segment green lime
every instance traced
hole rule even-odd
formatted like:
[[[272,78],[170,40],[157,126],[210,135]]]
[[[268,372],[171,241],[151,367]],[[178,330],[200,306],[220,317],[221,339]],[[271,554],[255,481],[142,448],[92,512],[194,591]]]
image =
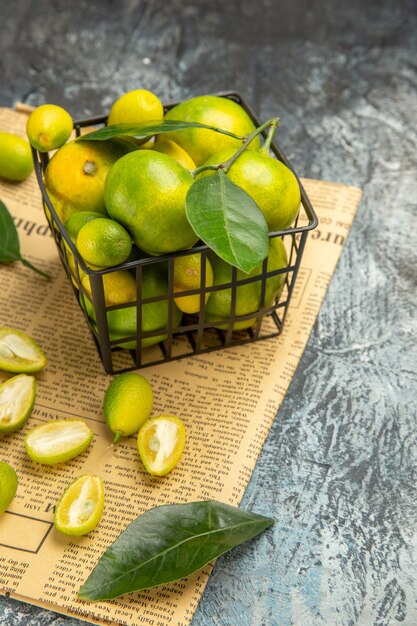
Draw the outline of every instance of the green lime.
[[[245,150],[232,165],[227,173],[228,178],[247,192],[257,204],[262,212],[267,222],[269,231],[273,232],[283,230],[291,226],[300,208],[301,196],[299,184],[293,172],[281,162],[267,154],[262,149],[258,151]],[[212,165],[227,161],[235,153],[234,149],[214,155],[205,163]],[[209,171],[201,173],[199,177],[210,176],[214,172]]]
[[[201,289],[202,285],[201,272],[201,256],[198,252],[197,254],[187,255],[176,257],[174,263],[174,293],[178,292]],[[191,314],[196,313],[200,310],[200,293],[199,294],[184,296],[174,298],[175,303],[183,312]],[[213,271],[208,257],[206,257],[205,278],[205,287],[211,287],[213,284]],[[205,293],[205,302],[207,302],[211,292]]]
[[[126,261],[130,254],[132,249],[131,237],[125,228],[117,222],[107,218],[101,217],[90,221],[83,226],[80,230],[77,237],[76,244],[80,253],[87,263],[103,268],[118,265]]]
[[[13,468],[8,463],[0,461],[0,516],[6,510],[14,498],[17,490],[18,484],[17,476]]]
[[[227,325],[219,323],[222,319],[230,319],[232,307],[232,291],[229,287],[212,292],[205,309],[206,321],[212,322],[214,327],[227,330]],[[235,317],[244,316],[255,313],[259,310],[262,288],[261,279],[253,282],[238,286],[236,290]],[[270,239],[267,267],[268,272],[285,268],[288,264],[286,252],[282,239],[275,237]],[[210,257],[214,274],[214,285],[218,286],[232,282],[232,266],[211,252]],[[266,279],[265,300],[265,306],[270,306],[275,298],[280,294],[284,286],[286,274],[280,273]],[[233,330],[241,330],[253,326],[256,322],[256,317],[234,322]],[[237,280],[242,280],[260,275],[262,271],[262,263],[248,274],[244,273],[240,270],[237,271]]]
[[[98,524],[102,516],[104,505],[104,486],[101,478],[93,475],[83,475],[74,480],[62,495],[55,509],[54,522],[56,529],[65,534],[71,536],[82,536],[93,530]]]
[[[152,255],[158,255],[193,247],[198,239],[187,219],[185,209],[185,201],[187,193],[193,182],[191,173],[170,156],[151,150],[138,150],[126,155],[117,161],[111,169],[105,183],[105,201],[107,210],[110,216],[125,226],[140,249]]]
[[[62,419],[37,426],[29,431],[26,436],[24,441],[26,450],[28,455],[32,460],[42,464],[51,465],[67,461],[77,456],[86,450],[92,441],[94,433],[83,420],[75,419]]]
[[[145,348],[165,340],[169,316],[167,267],[166,263],[158,263],[154,265],[145,265],[142,270],[142,286],[140,295],[143,300],[163,296],[161,301],[150,302],[142,304],[142,332],[162,331],[160,335],[144,338],[141,343],[141,347]],[[107,311],[107,317],[111,342],[136,335],[137,327],[137,307],[133,306]],[[182,313],[173,302],[172,320],[173,328],[177,328],[181,321]],[[87,313],[94,325],[96,320],[94,309],[87,297],[82,298]],[[136,349],[136,340],[128,342],[121,342],[119,347],[129,349]]]
[[[14,181],[18,182],[22,181],[29,176],[33,169],[33,163],[32,154],[29,143],[24,139],[12,133],[0,132],[0,177],[10,181]]]
[[[105,393],[103,407],[103,411],[106,422],[111,431],[115,435],[113,443],[116,443],[122,436],[125,437],[137,432],[144,423],[150,416],[153,403],[153,395],[151,386],[146,378],[138,374],[132,373],[123,373],[112,380]]]
[[[25,374],[21,374],[11,378],[0,385],[0,433],[8,434],[14,432],[22,427],[30,415],[34,404],[36,391],[36,378]]]
[[[144,423],[138,434],[138,451],[143,464],[148,473],[160,476],[164,475],[171,471],[178,463],[182,455],[185,446],[186,434],[185,428],[183,423],[178,417],[170,415],[162,415],[150,419]]]
[[[40,347],[36,342],[23,332],[12,328],[0,328],[0,369],[14,373],[34,373],[43,369],[47,362],[46,357]]]
[[[243,137],[254,131],[255,127],[249,116],[239,104],[227,98],[209,95],[205,95],[192,98],[175,106],[167,112],[164,119],[192,122],[197,122],[216,127],[233,133],[239,137]],[[202,165],[211,155],[231,148],[236,152],[242,144],[241,140],[210,130],[198,128],[191,128],[165,134],[160,138],[164,140],[172,140],[185,150],[191,157],[197,166]],[[259,137],[256,137],[249,146],[250,150],[259,148],[260,144]],[[161,139],[157,138],[157,144]]]
[[[94,219],[98,218],[103,217],[103,214],[97,212],[89,211],[81,211],[71,215],[66,221],[64,225],[72,241],[76,242],[77,237],[79,232],[83,226]]]
[[[29,140],[32,146],[40,152],[47,152],[61,147],[69,138],[73,129],[73,121],[69,113],[63,108],[59,106],[51,104],[46,104],[38,107],[31,113],[28,119],[26,129]]]

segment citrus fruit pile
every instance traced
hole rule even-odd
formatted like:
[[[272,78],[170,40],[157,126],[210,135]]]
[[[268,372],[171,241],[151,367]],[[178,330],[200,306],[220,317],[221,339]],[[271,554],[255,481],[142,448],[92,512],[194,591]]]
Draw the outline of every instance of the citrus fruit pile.
[[[173,470],[180,460],[185,447],[185,428],[181,419],[172,415],[151,416],[153,405],[153,390],[147,379],[138,374],[128,372],[115,377],[108,386],[103,399],[103,413],[107,426],[114,436],[113,444],[136,433],[138,454],[147,473],[157,476],[163,476]],[[22,331],[11,328],[0,328],[0,369],[14,375],[0,384],[0,436],[11,435],[24,427],[32,412],[36,394],[36,379],[34,375],[46,366],[46,357],[38,344]],[[66,419],[57,419],[39,424],[27,430],[23,442],[27,455],[33,462],[49,466],[65,463],[85,452],[93,441],[94,433],[84,420],[76,418]],[[60,532],[72,536],[81,536],[91,532],[98,524],[104,511],[104,482],[99,476],[84,474],[75,479],[66,489],[57,504],[54,517],[54,525]],[[0,516],[11,505],[18,488],[18,477],[13,467],[4,461],[0,461]]]
[[[73,244],[87,267],[102,274],[105,305],[113,308],[106,312],[110,339],[115,345],[130,349],[143,348],[166,339],[168,326],[180,327],[183,313],[196,316],[204,309],[204,322],[218,328],[227,328],[230,316],[236,318],[233,330],[248,328],[254,324],[260,307],[272,305],[280,295],[285,281],[285,272],[276,273],[289,265],[282,238],[274,236],[266,247],[268,278],[264,289],[261,282],[262,260],[248,271],[237,264],[237,281],[260,276],[258,280],[238,285],[235,298],[232,288],[232,266],[226,256],[214,245],[207,256],[192,250],[201,241],[187,207],[190,188],[204,179],[215,176],[221,170],[240,192],[251,199],[265,224],[265,233],[285,230],[292,225],[298,213],[301,199],[298,181],[290,169],[270,153],[273,130],[261,146],[260,132],[265,126],[257,129],[247,112],[233,99],[210,95],[191,98],[165,111],[159,97],[143,88],[123,94],[111,107],[106,127],[77,139],[68,140],[71,132],[67,111],[53,105],[42,105],[31,114],[27,127],[29,141],[40,151],[56,150],[46,167],[45,186],[50,199],[72,243],[63,242],[74,285],[80,289],[80,302],[97,333],[97,319],[89,276],[74,259]],[[155,261],[144,264],[139,284],[129,261],[154,257]],[[225,229],[239,231],[239,220],[232,220],[227,216]],[[228,246],[234,254],[233,231],[230,240],[218,246]],[[136,304],[143,299],[141,316],[137,315]],[[139,330],[145,333],[138,347],[136,340]],[[166,258],[173,255],[173,272]],[[136,328],[139,318],[142,325],[141,329]],[[242,223],[241,230],[251,231]]]
[[[47,360],[39,344],[22,331],[9,327],[0,329],[0,369],[13,375],[0,384],[0,437],[11,435],[23,428],[30,417],[35,402],[37,381],[34,374],[40,372],[46,366]],[[40,424],[28,430],[24,437],[24,446],[28,456],[32,461],[45,465],[53,465],[69,461],[86,450],[92,442],[93,432],[82,419],[58,419],[53,421]],[[71,507],[66,508],[70,497],[64,495],[57,508],[57,517],[55,522],[58,529],[68,534],[81,535],[93,529],[100,519],[104,503],[104,498],[94,504],[88,489],[84,486]],[[14,469],[6,461],[0,461],[0,516],[10,506],[18,490],[18,478]],[[61,513],[64,507],[68,514],[66,527]]]

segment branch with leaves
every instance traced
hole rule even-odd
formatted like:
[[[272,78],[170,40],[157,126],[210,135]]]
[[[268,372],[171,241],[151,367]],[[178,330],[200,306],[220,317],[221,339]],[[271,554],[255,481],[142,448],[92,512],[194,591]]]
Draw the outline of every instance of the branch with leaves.
[[[200,178],[193,183],[188,192],[186,199],[186,213],[188,221],[199,238],[226,262],[246,273],[250,273],[267,257],[269,245],[267,224],[264,216],[255,201],[240,187],[232,182],[226,175],[232,165],[258,135],[269,128],[268,136],[261,150],[268,151],[280,118],[271,118],[246,136],[242,137],[215,127],[199,123],[170,120],[151,123],[143,123],[135,125],[123,124],[107,126],[79,137],[79,141],[89,140],[98,141],[121,139],[128,137],[142,140],[157,135],[192,128],[204,128],[230,136],[241,141],[242,145],[238,149],[227,161],[213,165],[203,165],[189,172],[195,178],[204,171],[214,171],[214,175]]]

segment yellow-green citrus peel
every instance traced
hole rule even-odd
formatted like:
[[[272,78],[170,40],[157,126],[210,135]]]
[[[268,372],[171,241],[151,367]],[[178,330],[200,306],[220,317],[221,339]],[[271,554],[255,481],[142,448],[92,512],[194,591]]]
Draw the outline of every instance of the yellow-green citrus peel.
[[[20,374],[11,378],[0,384],[0,433],[7,434],[13,433],[22,427],[30,415],[34,404],[36,392],[36,377],[24,374]]]
[[[114,435],[114,444],[122,437],[126,437],[138,431],[150,416],[153,403],[153,394],[151,386],[146,378],[138,374],[129,372],[121,374],[113,379],[109,385],[104,396],[103,411],[106,422],[109,428]]]
[[[51,422],[37,426],[29,431],[26,436],[24,441],[26,450],[29,457],[34,461],[42,464],[51,465],[67,461],[77,456],[86,450],[90,444],[93,438],[93,432],[82,419],[65,419]]]
[[[186,435],[185,427],[183,423],[178,417],[170,415],[162,415],[148,420],[142,427],[138,435],[138,451],[143,464],[148,473],[155,475],[162,476],[171,471],[179,462],[185,447]]]
[[[104,505],[104,486],[101,478],[93,475],[82,475],[73,481],[62,495],[56,507],[54,518],[54,524],[57,530],[64,534],[71,536],[82,536],[92,531],[98,524],[102,516]]]
[[[8,463],[0,461],[0,516],[8,508],[16,494],[18,483],[18,479],[15,471]]]
[[[30,337],[23,332],[12,328],[0,328],[0,369],[14,373],[34,373],[43,369],[47,362],[46,357],[39,345]]]

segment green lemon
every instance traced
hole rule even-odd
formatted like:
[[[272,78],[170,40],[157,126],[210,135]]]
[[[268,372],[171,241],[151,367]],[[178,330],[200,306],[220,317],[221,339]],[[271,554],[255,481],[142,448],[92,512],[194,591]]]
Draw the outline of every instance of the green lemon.
[[[0,384],[0,433],[8,434],[14,432],[22,427],[30,415],[34,404],[36,392],[36,377],[24,374],[19,374]]]
[[[126,123],[135,124],[145,122],[162,120],[163,114],[163,105],[157,96],[148,90],[142,89],[133,90],[123,95],[115,101],[111,108],[108,118],[108,125]]]
[[[233,133],[240,137],[245,136],[254,131],[255,127],[251,119],[241,106],[228,98],[207,95],[194,97],[175,106],[166,113],[165,119],[192,122],[197,122],[216,127]],[[163,139],[172,140],[185,150],[191,157],[198,167],[214,154],[231,148],[237,151],[242,144],[241,140],[210,130],[197,128],[188,129],[164,134]],[[247,149],[257,149],[260,145],[259,137],[255,137]],[[157,137],[157,143],[161,140]]]
[[[195,254],[176,257],[174,261],[174,293],[192,290],[201,289],[202,285],[201,274],[201,254],[197,253]],[[196,313],[200,310],[200,294],[176,297],[175,296],[174,301],[181,311],[191,314]],[[213,286],[213,271],[208,257],[206,257],[205,278],[205,288]],[[211,292],[205,293],[205,302],[207,302]]]
[[[262,212],[267,222],[269,231],[273,232],[283,230],[291,226],[300,208],[301,196],[299,184],[293,172],[281,162],[267,154],[262,149],[258,151],[245,150],[232,165],[226,174],[230,180],[245,190],[257,204]],[[212,156],[205,164],[210,165],[227,161],[235,153],[233,149]],[[202,172],[199,177],[213,175],[212,171]]]
[[[71,536],[82,536],[92,531],[98,524],[102,516],[104,508],[104,484],[100,477],[92,475],[82,475],[74,480],[62,495],[56,507],[54,517],[54,525],[61,533]]]
[[[132,244],[130,235],[122,225],[115,221],[107,218],[101,217],[87,222],[79,231],[76,242],[77,248],[86,262],[95,266],[104,268],[118,265],[126,261],[130,254],[132,249]]]
[[[170,415],[162,415],[148,420],[144,424],[140,430],[138,436],[138,449],[141,460],[148,473],[160,476],[164,475],[171,471],[178,463],[181,457],[185,447],[186,433],[183,422],[178,417]]]
[[[222,329],[227,329],[227,325],[219,323],[220,320],[231,318],[232,292],[230,287],[212,292],[205,309],[206,321],[212,322],[215,327]],[[256,313],[259,309],[261,297],[261,280],[238,286],[236,290],[236,300],[235,317]],[[267,272],[285,268],[288,263],[285,248],[282,240],[278,236],[270,239]],[[213,253],[210,255],[214,276],[214,285],[217,286],[232,282],[232,267]],[[281,292],[285,282],[285,272],[271,277],[266,280],[265,299],[265,306],[271,305],[273,301]],[[240,321],[238,320],[234,323],[233,330],[241,330],[253,326],[256,322],[256,318],[251,318]],[[237,281],[260,275],[262,268],[262,263],[247,275],[240,270],[237,271]]]
[[[143,424],[150,416],[153,403],[153,395],[151,386],[146,378],[138,374],[132,373],[124,373],[114,378],[109,385],[105,393],[103,407],[103,411],[106,422],[111,431],[115,435],[113,443],[116,443],[122,436],[126,437],[138,431]]]
[[[105,184],[105,205],[110,216],[125,226],[138,246],[150,255],[158,255],[192,247],[198,239],[187,219],[185,209],[185,200],[188,190],[193,182],[192,174],[171,157],[152,150],[139,150],[124,156],[116,162],[110,171]]]
[[[164,340],[167,336],[166,331],[168,324],[169,309],[167,296],[168,290],[167,268],[166,263],[158,263],[154,265],[144,265],[142,272],[142,281],[141,298],[145,299],[160,296],[165,296],[164,300],[142,304],[142,332],[162,331],[160,335],[144,338],[141,343],[142,348],[148,347]],[[136,335],[137,325],[137,305],[123,308],[107,311],[107,317],[111,341],[115,341]],[[180,325],[182,313],[174,303],[172,313],[173,317],[172,322],[174,329]],[[88,315],[94,325],[96,320],[94,310],[90,301],[84,297],[83,301]],[[120,347],[128,349],[136,349],[136,340],[126,342],[120,342]]]
[[[33,163],[32,154],[29,143],[24,139],[12,133],[0,132],[0,177],[10,181],[20,182],[27,178],[33,170]]]
[[[66,229],[68,234],[74,243],[75,243],[79,232],[83,226],[94,219],[98,218],[103,217],[103,214],[97,212],[87,211],[81,211],[71,215],[66,221],[64,225]]]
[[[90,221],[104,216],[100,213],[88,211],[79,211],[81,212],[74,213],[66,220],[64,225],[68,234],[74,243],[76,244],[78,234],[82,227]],[[68,265],[72,273],[77,277],[76,264],[74,256],[70,248],[65,240],[63,242],[67,258]],[[79,266],[78,269],[82,283],[85,278],[89,286],[89,278]],[[79,286],[76,279],[71,275],[71,281],[78,290]]]
[[[15,471],[8,463],[0,461],[0,515],[4,513],[15,497],[18,485],[18,479]]]
[[[174,142],[170,140],[166,139],[160,139],[155,143],[154,148],[157,151],[165,154],[171,157],[180,163],[184,167],[189,170],[195,169],[196,165],[192,159],[184,149]]]
[[[47,360],[45,355],[40,347],[36,342],[23,332],[12,328],[0,328],[0,369],[14,373],[34,373],[40,371],[45,367]]]
[[[31,113],[28,119],[26,129],[29,140],[32,146],[40,152],[47,152],[61,147],[69,138],[73,129],[73,121],[69,113],[63,108],[59,106],[51,104],[46,104],[38,107]]]
[[[29,431],[26,436],[24,442],[28,456],[34,461],[43,464],[51,465],[67,461],[77,456],[86,450],[92,441],[94,434],[84,421],[79,419],[63,419],[39,425]]]
[[[78,141],[74,140],[67,143],[56,152],[48,164],[45,173],[45,186],[59,217],[63,223],[74,213],[81,211],[90,211],[107,215],[104,201],[104,183],[110,168],[115,161],[125,153],[121,146],[111,142]]]

